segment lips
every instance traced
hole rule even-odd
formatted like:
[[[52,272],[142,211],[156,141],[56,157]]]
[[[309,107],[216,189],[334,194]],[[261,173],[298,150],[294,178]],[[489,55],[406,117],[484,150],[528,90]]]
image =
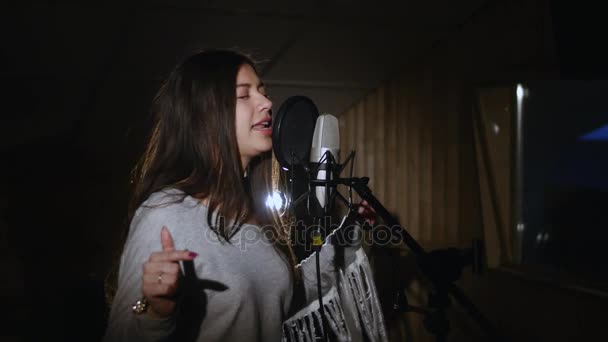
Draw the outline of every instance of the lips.
[[[272,123],[271,118],[265,118],[252,125],[252,129],[260,131],[271,130],[272,130]]]
[[[252,125],[252,130],[261,134],[265,136],[271,136],[272,134],[272,123],[271,118],[265,118]]]

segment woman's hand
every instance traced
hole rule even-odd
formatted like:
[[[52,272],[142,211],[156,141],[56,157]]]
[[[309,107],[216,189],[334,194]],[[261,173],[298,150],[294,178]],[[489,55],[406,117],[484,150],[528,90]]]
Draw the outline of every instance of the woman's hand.
[[[358,214],[362,216],[368,224],[372,225],[372,226],[376,223],[377,219],[377,215],[376,212],[369,204],[366,200],[362,200],[359,205],[358,210]]]
[[[175,251],[173,239],[168,229],[164,226],[161,231],[161,235],[162,251],[151,254],[147,262],[143,266],[143,274],[142,291],[148,302],[147,314],[156,318],[164,318],[170,316],[175,310],[177,298],[176,297],[179,286],[181,275],[179,261],[184,260],[193,260],[197,255],[197,253],[186,251]]]

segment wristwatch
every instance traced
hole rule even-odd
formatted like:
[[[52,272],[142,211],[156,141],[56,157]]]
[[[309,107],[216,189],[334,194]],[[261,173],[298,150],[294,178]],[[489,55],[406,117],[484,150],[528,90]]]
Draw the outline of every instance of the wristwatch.
[[[146,312],[146,311],[148,307],[148,302],[146,297],[142,297],[142,298],[136,301],[132,308],[133,313],[138,314],[138,315],[143,313]]]

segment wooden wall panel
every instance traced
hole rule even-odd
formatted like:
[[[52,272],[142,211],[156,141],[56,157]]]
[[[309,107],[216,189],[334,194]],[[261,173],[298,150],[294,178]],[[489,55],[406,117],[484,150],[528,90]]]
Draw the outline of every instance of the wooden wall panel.
[[[478,174],[475,156],[472,114],[474,90],[478,84],[485,82],[500,82],[541,77],[546,73],[554,74],[554,52],[551,45],[551,33],[547,27],[549,10],[547,0],[530,1],[498,1],[490,3],[457,30],[436,43],[424,58],[407,66],[340,116],[343,158],[352,149],[356,150],[355,176],[370,176],[370,187],[383,204],[398,217],[406,229],[427,250],[450,247],[469,248],[473,239],[483,238]],[[404,340],[429,341],[433,338],[423,329],[421,316],[409,313],[403,315],[389,327],[392,341]],[[480,340],[474,324],[455,309],[453,315],[455,340]],[[426,305],[425,286],[416,279],[407,281],[409,302]],[[467,291],[475,293],[477,281],[466,276],[461,283]],[[411,277],[416,271],[411,269],[397,269],[403,277]],[[489,295],[482,304],[491,307],[492,299]],[[513,30],[510,23],[517,23],[517,29]],[[502,317],[496,308],[495,317]],[[510,293],[513,298],[518,294]]]
[[[434,244],[457,243],[459,174],[462,143],[459,119],[457,89],[450,89],[450,82],[427,83],[424,87],[416,87],[415,80],[404,83],[390,82],[371,93],[361,102],[341,116],[341,145],[343,158],[353,149],[358,153],[355,162],[355,176],[370,176],[370,187],[387,208],[399,216],[403,224],[417,238]],[[473,154],[472,145],[468,145],[465,153]]]

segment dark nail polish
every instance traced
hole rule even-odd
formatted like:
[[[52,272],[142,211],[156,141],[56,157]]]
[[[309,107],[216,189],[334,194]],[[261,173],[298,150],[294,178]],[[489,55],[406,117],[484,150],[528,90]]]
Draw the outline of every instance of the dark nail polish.
[[[189,252],[189,256],[192,257],[193,257],[193,258],[198,256],[198,253],[193,252]]]

